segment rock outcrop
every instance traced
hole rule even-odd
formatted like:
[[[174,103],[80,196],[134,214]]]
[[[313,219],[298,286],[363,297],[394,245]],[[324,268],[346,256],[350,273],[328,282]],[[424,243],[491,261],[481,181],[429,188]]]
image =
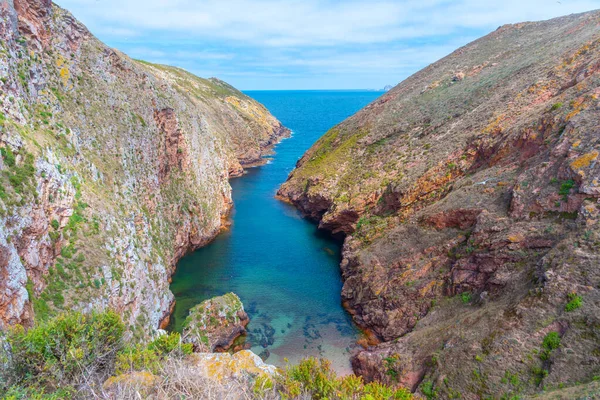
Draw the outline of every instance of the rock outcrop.
[[[272,365],[264,363],[261,358],[249,350],[242,350],[234,354],[226,353],[196,353],[190,356],[191,371],[196,371],[218,381],[223,381],[229,379],[239,379],[248,376],[264,376],[273,377],[278,374],[277,368]]]
[[[352,357],[354,370],[366,378],[398,383],[438,398],[494,398],[529,395],[541,389],[587,382],[600,373],[600,276],[599,271],[600,155],[600,11],[539,22],[503,26],[412,76],[350,118],[329,131],[305,154],[278,193],[326,229],[346,235],[341,265],[344,281],[342,300],[358,324],[372,333],[372,345]],[[548,336],[560,342],[558,346],[547,344]]]
[[[184,323],[183,336],[184,342],[193,344],[195,351],[221,352],[226,351],[231,347],[236,339],[247,332],[245,328],[249,322],[249,318],[244,309],[242,302],[236,294],[232,293],[228,293],[224,295],[206,300],[192,308]]]
[[[288,132],[263,106],[218,79],[202,79],[177,68],[136,61],[104,45],[66,11],[46,0],[0,0],[0,281],[0,327],[21,322],[26,325],[65,309],[89,310],[111,308],[120,312],[133,335],[140,336],[166,325],[174,300],[168,285],[177,260],[187,252],[207,243],[217,234],[232,205],[228,176],[241,174],[244,167],[261,163],[274,144]]]

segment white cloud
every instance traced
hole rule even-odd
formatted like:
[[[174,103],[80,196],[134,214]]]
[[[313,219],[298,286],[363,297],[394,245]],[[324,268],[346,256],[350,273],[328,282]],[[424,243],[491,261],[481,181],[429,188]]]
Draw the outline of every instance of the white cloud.
[[[101,29],[108,24],[114,24],[112,35],[130,37],[132,33],[141,30],[163,32],[180,37],[191,35],[214,39],[228,39],[259,46],[330,46],[344,44],[383,43],[396,40],[446,34],[465,28],[485,28],[510,22],[537,19],[544,19],[565,14],[590,10],[600,6],[599,0],[513,0],[491,1],[469,0],[419,0],[401,1],[379,0],[370,1],[274,0],[207,0],[203,1],[181,0],[59,0],[60,4],[73,11],[89,25]]]
[[[242,88],[263,85],[271,87],[268,81],[278,82],[274,87],[289,88],[290,81],[309,89],[311,80],[321,86],[326,78],[335,87],[381,87],[385,84],[397,82],[462,45],[504,24],[543,19],[600,8],[599,0],[333,0],[57,0],[60,5],[68,9],[103,40],[136,58],[183,67],[203,76],[231,77],[231,83]]]
[[[186,51],[174,49],[166,49],[162,50],[149,47],[132,47],[127,50],[128,55],[134,58],[149,60],[168,57],[175,60],[184,61],[189,61],[193,60],[200,61],[225,60],[231,60],[236,56],[232,53],[227,53],[207,51]]]

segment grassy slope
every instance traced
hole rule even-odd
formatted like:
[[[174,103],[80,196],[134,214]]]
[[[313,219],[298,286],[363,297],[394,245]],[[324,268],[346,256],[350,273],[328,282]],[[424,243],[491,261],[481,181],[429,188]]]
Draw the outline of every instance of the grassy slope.
[[[357,355],[353,368],[367,377],[391,381],[396,378],[407,385],[446,398],[458,393],[476,396],[509,396],[589,380],[599,373],[597,308],[599,277],[594,265],[598,257],[598,189],[596,160],[599,148],[597,133],[600,36],[598,11],[549,21],[506,26],[462,48],[412,76],[361,111],[328,132],[304,156],[279,193],[309,215],[319,218],[322,227],[347,234],[342,265],[345,282],[342,297],[357,321],[385,342]],[[542,360],[539,355],[544,336],[551,331],[559,331],[563,341],[558,351]],[[565,310],[571,292],[584,296],[581,308]]]

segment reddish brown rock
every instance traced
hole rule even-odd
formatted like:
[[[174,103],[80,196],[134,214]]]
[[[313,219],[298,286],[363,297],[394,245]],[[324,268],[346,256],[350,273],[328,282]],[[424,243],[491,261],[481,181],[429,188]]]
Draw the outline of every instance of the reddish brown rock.
[[[39,50],[48,48],[51,33],[48,28],[48,24],[52,14],[52,0],[14,0],[14,7],[18,16],[18,28],[21,34],[28,36],[33,44],[42,44]]]
[[[477,217],[481,212],[483,210],[454,209],[426,217],[425,220],[426,223],[436,227],[437,229],[454,228],[462,229],[463,230],[471,227],[475,224]]]
[[[600,87],[600,13],[596,11],[542,22],[507,25],[449,55],[412,76],[350,118],[330,130],[303,156],[278,194],[326,228],[346,233],[341,264],[344,282],[342,293],[344,304],[358,324],[374,333],[383,342],[358,352],[353,356],[352,367],[366,378],[402,383],[417,391],[435,392],[438,398],[462,398],[509,397],[535,393],[543,386],[570,385],[592,379],[599,366],[597,319],[600,296],[600,276],[593,266],[598,260],[600,177],[598,130]],[[560,327],[561,347],[550,356],[539,357],[545,334]],[[581,307],[567,312],[566,305],[573,292],[584,293]]]
[[[162,183],[167,177],[171,169],[176,169],[181,170],[189,168],[187,145],[178,123],[174,110],[170,108],[166,108],[161,110],[155,110],[154,115],[154,119],[162,136],[163,150],[159,154],[159,183]]]

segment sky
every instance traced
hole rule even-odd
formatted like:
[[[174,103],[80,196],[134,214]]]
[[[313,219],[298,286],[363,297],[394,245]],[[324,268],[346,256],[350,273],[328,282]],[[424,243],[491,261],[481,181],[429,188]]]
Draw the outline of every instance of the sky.
[[[600,8],[600,0],[363,0],[54,0],[61,6],[69,10],[101,40],[137,59],[182,67],[202,77],[217,77],[243,90],[336,89],[380,89],[389,84],[395,85],[407,77],[458,48],[494,30],[503,24],[546,19]]]

